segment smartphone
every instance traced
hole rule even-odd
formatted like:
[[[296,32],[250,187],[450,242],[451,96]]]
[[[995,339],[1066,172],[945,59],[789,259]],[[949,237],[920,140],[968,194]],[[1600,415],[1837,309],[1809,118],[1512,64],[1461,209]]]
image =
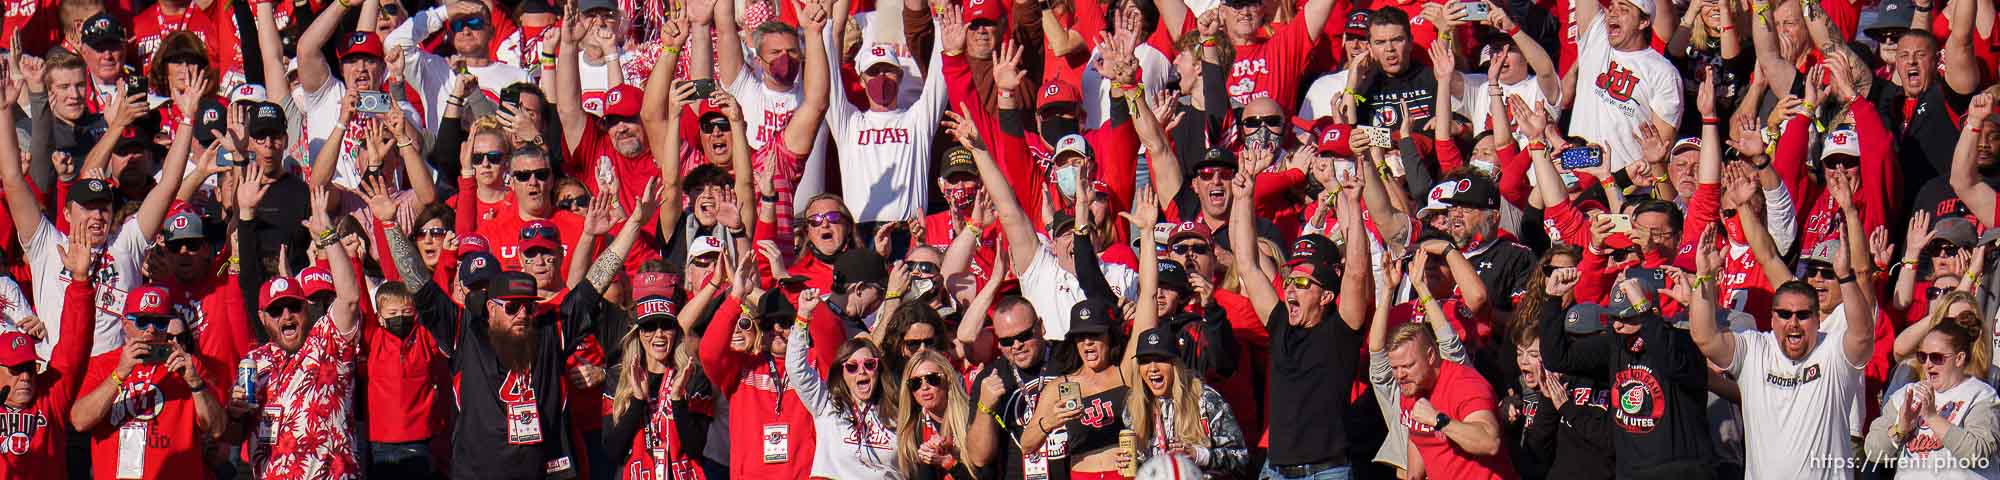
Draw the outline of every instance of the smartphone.
[[[172,352],[170,345],[166,344],[155,344],[149,350],[147,354],[140,359],[142,364],[160,364],[165,362]]]
[[[1460,4],[1466,13],[1465,21],[1473,22],[1483,22],[1488,20],[1490,15],[1490,5],[1482,1],[1473,0],[1475,1],[1461,1]]]
[[[375,114],[385,114],[390,112],[393,108],[393,99],[388,93],[380,92],[361,92],[358,97],[355,111],[364,113]]]
[[[245,164],[249,162],[239,162],[236,157],[236,154],[228,150],[222,150],[217,152],[216,167],[233,167],[240,164]]]
[[[135,70],[128,69],[124,77],[126,89],[126,95],[140,94],[144,95],[149,93],[148,80],[144,75]]]
[[[710,79],[689,80],[694,86],[694,98],[698,100],[711,97],[716,88],[716,84],[714,80]]]
[[[1361,131],[1367,136],[1371,146],[1382,148],[1392,148],[1392,141],[1390,131],[1384,127],[1362,126],[1355,129]]]
[[[1563,150],[1558,154],[1559,164],[1563,169],[1572,169],[1589,168],[1601,166],[1604,160],[1604,152],[1602,147],[1596,146],[1581,146],[1579,147],[1571,147]]]
[[[1632,216],[1629,214],[1603,214],[1602,216],[1608,220],[1612,225],[1611,234],[1624,233],[1629,234],[1633,232]]]
[[[1076,382],[1067,382],[1058,385],[1058,392],[1060,403],[1060,408],[1068,410],[1075,410],[1081,408],[1081,385]]]

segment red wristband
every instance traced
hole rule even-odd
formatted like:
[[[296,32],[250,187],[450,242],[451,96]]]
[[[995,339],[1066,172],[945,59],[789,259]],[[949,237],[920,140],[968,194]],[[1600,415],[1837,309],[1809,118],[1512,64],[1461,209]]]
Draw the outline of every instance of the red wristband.
[[[1514,36],[1520,33],[1521,29],[1517,26],[1510,25],[1508,29],[1505,30],[1505,34],[1510,37]]]
[[[1721,120],[1717,117],[1702,117],[1701,121],[1703,125],[1719,125]]]

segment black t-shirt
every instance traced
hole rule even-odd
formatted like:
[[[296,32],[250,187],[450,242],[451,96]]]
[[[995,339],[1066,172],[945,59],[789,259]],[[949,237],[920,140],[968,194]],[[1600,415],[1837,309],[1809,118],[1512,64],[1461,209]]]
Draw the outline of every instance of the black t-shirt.
[[[1970,215],[1974,214],[1961,200],[1951,186],[1947,177],[1937,177],[1925,182],[1916,192],[1913,202],[1909,208],[1913,211],[1922,211],[1931,214],[1934,218],[1946,215]],[[2000,177],[1982,176],[1981,180],[1995,189],[2000,189]]]
[[[1401,126],[1400,108],[1406,103],[1412,117],[1418,122],[1426,121],[1432,117],[1436,104],[1436,79],[1430,66],[1414,62],[1398,74],[1377,73],[1362,95],[1366,101],[1358,107],[1356,115],[1361,116],[1361,121],[1369,125],[1395,130]]]
[[[1516,303],[1525,292],[1527,281],[1537,267],[1538,255],[1519,244],[1511,241],[1497,240],[1486,247],[1467,256],[1488,290],[1489,303],[1496,311],[1511,312]]]
[[[1551,371],[1600,381],[1610,389],[1611,436],[1619,478],[1658,478],[1662,472],[1673,472],[1713,462],[1707,412],[1707,364],[1687,331],[1670,327],[1657,314],[1642,315],[1640,331],[1635,335],[1602,334],[1577,337],[1563,331],[1564,315],[1561,309],[1547,309],[1539,320],[1543,365]]]
[[[288,247],[289,261],[295,271],[308,264],[304,257],[310,240],[302,223],[310,209],[310,189],[299,175],[287,173],[276,179],[258,205],[256,213],[256,221],[250,223],[252,229],[258,235],[263,249],[262,255],[275,255],[280,244]]]
[[[1280,466],[1313,464],[1339,459],[1347,449],[1346,417],[1354,374],[1360,366],[1361,332],[1348,327],[1332,304],[1328,306],[1321,323],[1309,328],[1290,326],[1288,309],[1281,305],[1272,309],[1266,327],[1269,335],[1271,358],[1268,392],[1269,418],[1269,463]]]
[[[997,442],[1000,447],[999,460],[992,465],[1000,471],[998,478],[1005,480],[1021,480],[1023,476],[1023,454],[1018,443],[1025,427],[1031,419],[1045,377],[1041,375],[1042,367],[1046,365],[1046,360],[1032,369],[1018,369],[1004,358],[996,358],[980,370],[967,388],[976,394],[987,377],[998,375],[1006,390],[996,406],[991,406],[1007,436]]]
[[[1932,80],[1928,88],[1913,99],[1904,94],[1901,88],[1890,85],[1881,85],[1874,89],[1873,102],[1885,123],[1885,127],[1897,136],[1895,150],[1899,158],[1903,183],[1895,195],[1906,195],[1919,189],[1928,180],[1948,174],[1961,126],[1959,119],[1967,109],[1972,95],[1961,95],[1952,91],[1942,78]]]
[[[600,293],[586,281],[567,293],[557,311],[540,313],[533,323],[537,355],[524,382],[509,382],[509,371],[502,366],[489,334],[484,293],[469,295],[466,303],[476,307],[460,310],[435,283],[429,283],[413,299],[420,321],[439,341],[439,348],[451,358],[451,366],[458,379],[458,410],[453,428],[453,455],[460,459],[477,459],[452,463],[451,478],[514,479],[576,478],[582,460],[580,450],[570,444],[567,404],[563,389],[565,359],[585,333],[589,333],[605,304]],[[519,399],[531,389],[541,436],[540,442],[516,445],[510,442],[509,422],[511,414],[507,398]],[[573,401],[602,401],[597,398],[582,398]]]

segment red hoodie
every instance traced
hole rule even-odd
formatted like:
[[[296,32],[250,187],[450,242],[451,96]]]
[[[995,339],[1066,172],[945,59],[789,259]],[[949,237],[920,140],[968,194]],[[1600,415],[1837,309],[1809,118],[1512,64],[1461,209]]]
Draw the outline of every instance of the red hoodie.
[[[701,341],[699,356],[704,373],[728,400],[730,417],[730,478],[804,478],[809,474],[815,447],[813,417],[794,392],[785,387],[782,362],[768,354],[753,355],[729,350],[731,332],[744,310],[733,297],[719,305]],[[839,321],[825,307],[813,310],[810,325],[813,338],[845,338],[845,333]],[[817,342],[811,348],[811,362],[820,375],[826,375],[839,347],[839,342]],[[784,462],[766,463],[765,442],[779,436],[783,437]]]

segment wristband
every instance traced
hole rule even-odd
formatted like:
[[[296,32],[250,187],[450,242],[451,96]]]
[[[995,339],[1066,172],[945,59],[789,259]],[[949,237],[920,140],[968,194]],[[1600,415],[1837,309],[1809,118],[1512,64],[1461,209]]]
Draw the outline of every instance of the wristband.
[[[124,383],[124,376],[115,372],[111,374],[109,379],[111,383],[115,386],[121,387]]]
[[[1517,35],[1522,31],[1518,26],[1510,24],[1508,29],[1503,32],[1510,37]]]
[[[1972,284],[1976,285],[1978,281],[1979,276],[1979,272],[1970,272],[1965,275],[1965,281]]]
[[[961,230],[964,234],[977,236],[981,233],[981,229],[977,226],[968,224]]]
[[[1918,6],[1912,5],[1912,9],[1917,12],[1921,12],[1926,13],[1931,12],[1933,7],[1923,6]]]
[[[903,292],[889,292],[884,296],[884,300],[891,300],[900,298],[903,294]]]
[[[1419,306],[1427,305],[1436,300],[1433,297],[1427,294],[1420,294],[1419,299]]]
[[[677,55],[682,52],[680,46],[668,45],[663,45],[662,50],[663,53],[671,55]]]
[[[1533,151],[1544,151],[1548,149],[1547,144],[1540,140],[1533,140],[1527,146],[1528,150]]]
[[[1919,261],[1916,259],[1912,259],[1906,258],[1902,260],[1901,259],[1901,263],[1906,266],[1913,267],[1917,265]]]
[[[1703,116],[1701,119],[1702,124],[1706,126],[1709,125],[1719,125],[1721,122],[1720,118],[1716,117],[1707,116]]]
[[[1857,278],[1853,273],[1849,273],[1848,275],[1840,277],[1837,280],[1839,284],[1845,284],[1857,281]]]
[[[337,0],[337,3],[344,8],[354,8],[354,6],[346,0]]]
[[[1213,47],[1217,46],[1218,42],[1217,37],[1211,36],[1207,36],[1200,39],[1199,45],[1203,47]]]
[[[207,390],[206,382],[203,382],[199,385],[189,386],[189,393],[199,393]]]

